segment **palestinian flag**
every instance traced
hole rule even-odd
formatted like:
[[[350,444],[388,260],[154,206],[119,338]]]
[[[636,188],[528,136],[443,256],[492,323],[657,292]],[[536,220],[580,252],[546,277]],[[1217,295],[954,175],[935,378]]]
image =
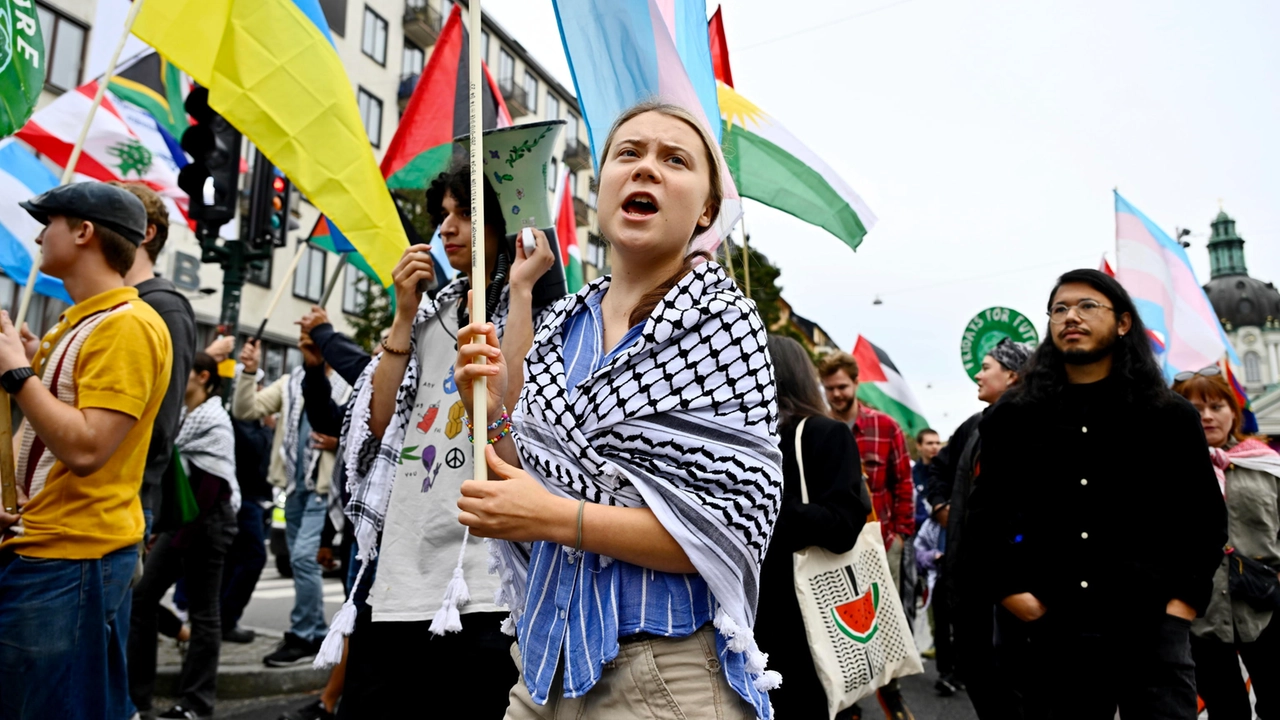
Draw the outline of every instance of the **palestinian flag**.
[[[467,162],[467,155],[453,141],[454,137],[469,133],[468,85],[469,81],[468,34],[463,27],[459,6],[455,4],[443,28],[424,71],[408,103],[380,166],[389,188],[424,191],[435,177],[448,168],[456,155],[460,162]],[[383,283],[337,227],[321,216],[309,238],[312,243],[331,252],[348,253],[348,260],[379,284]],[[512,125],[512,118],[488,69],[483,67],[486,85],[483,95],[483,129]]]
[[[179,139],[189,124],[183,107],[184,91],[181,73],[177,67],[164,60],[158,53],[151,52],[112,77],[108,87],[115,96],[149,112],[161,127],[173,137]]]
[[[852,354],[858,364],[858,381],[857,400],[888,415],[896,421],[906,435],[914,437],[919,431],[928,427],[920,406],[909,386],[887,354],[864,337],[860,335]]]
[[[442,30],[437,43],[401,119],[381,166],[389,187],[393,189],[425,189],[433,178],[448,168],[455,154],[465,162],[466,154],[452,140],[469,132],[468,88],[469,84],[468,35],[462,24],[460,6],[455,4]],[[483,110],[483,130],[511,126],[512,119],[488,67],[483,67],[486,86],[482,94]]]
[[[557,186],[556,219],[555,227],[565,273],[567,293],[571,294],[576,293],[585,283],[583,264],[577,238],[577,226],[573,200],[569,184],[569,169],[565,168]]]

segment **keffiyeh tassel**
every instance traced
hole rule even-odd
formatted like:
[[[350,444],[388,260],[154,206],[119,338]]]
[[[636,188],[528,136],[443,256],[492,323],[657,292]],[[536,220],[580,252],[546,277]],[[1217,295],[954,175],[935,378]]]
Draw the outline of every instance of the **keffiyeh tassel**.
[[[362,563],[352,587],[352,591],[348,596],[330,624],[327,634],[313,662],[313,669],[323,669],[332,667],[342,660],[344,640],[353,632],[357,614],[357,610],[354,602],[354,590],[360,585],[367,563]]]
[[[726,639],[728,649],[733,652],[745,654],[745,670],[755,677],[753,684],[756,690],[766,692],[780,686],[782,678],[779,672],[766,670],[768,656],[759,649],[755,641],[753,632],[749,629],[744,629],[734,621],[721,606],[716,612],[713,623],[720,634]]]
[[[458,632],[462,630],[459,608],[471,601],[469,589],[465,580],[463,564],[469,538],[469,528],[466,528],[456,567],[453,571],[451,579],[447,586],[442,604],[440,608],[435,615],[429,628],[430,632],[438,636],[442,636],[448,632]]]

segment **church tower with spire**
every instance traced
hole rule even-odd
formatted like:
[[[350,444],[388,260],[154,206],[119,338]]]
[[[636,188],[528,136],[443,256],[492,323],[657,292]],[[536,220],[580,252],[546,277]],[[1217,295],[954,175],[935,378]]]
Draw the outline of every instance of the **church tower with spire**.
[[[1257,398],[1280,387],[1280,293],[1272,283],[1249,277],[1244,252],[1245,240],[1237,233],[1235,220],[1221,210],[1211,224],[1212,234],[1208,244],[1212,279],[1203,287],[1226,334],[1241,360],[1244,370],[1241,380],[1251,398]]]

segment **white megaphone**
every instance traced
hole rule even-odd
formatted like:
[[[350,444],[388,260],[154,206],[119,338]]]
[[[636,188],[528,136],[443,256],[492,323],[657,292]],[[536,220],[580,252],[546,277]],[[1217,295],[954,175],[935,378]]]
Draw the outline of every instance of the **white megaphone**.
[[[536,308],[547,305],[566,294],[567,288],[557,236],[549,186],[553,152],[566,120],[547,120],[484,131],[483,136],[483,174],[495,192],[502,207],[507,229],[506,240],[513,251],[515,241],[523,242],[526,254],[531,254],[536,247],[532,229],[542,230],[547,236],[554,258],[554,264],[534,286],[533,303]],[[464,135],[454,139],[469,151],[469,136]]]

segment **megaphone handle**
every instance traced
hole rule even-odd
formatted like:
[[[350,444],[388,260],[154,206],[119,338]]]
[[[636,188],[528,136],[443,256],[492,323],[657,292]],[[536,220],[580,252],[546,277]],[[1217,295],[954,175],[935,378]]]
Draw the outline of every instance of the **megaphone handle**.
[[[532,229],[529,227],[523,227],[521,236],[526,257],[530,257],[536,251],[537,247],[536,241]]]

